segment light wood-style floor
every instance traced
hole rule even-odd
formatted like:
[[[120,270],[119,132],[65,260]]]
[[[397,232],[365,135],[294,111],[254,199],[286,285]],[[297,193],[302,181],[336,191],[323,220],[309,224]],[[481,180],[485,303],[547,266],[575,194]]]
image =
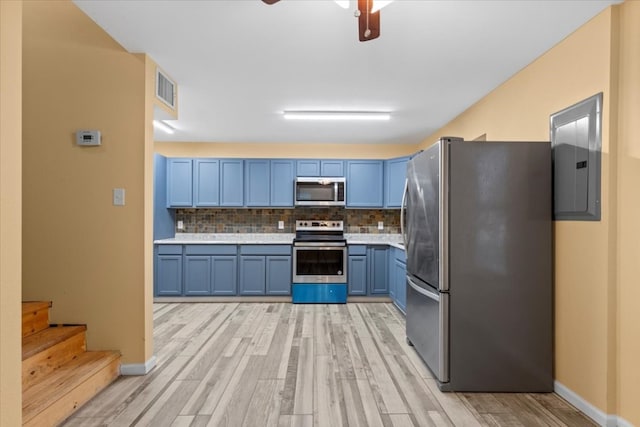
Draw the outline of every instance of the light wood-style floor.
[[[555,394],[440,393],[431,375],[413,349],[405,343],[404,316],[391,303],[352,303],[345,305],[294,305],[286,303],[168,303],[154,305],[154,339],[158,365],[149,375],[138,377],[122,377],[82,408],[66,422],[65,426],[283,426],[594,426],[591,421]]]

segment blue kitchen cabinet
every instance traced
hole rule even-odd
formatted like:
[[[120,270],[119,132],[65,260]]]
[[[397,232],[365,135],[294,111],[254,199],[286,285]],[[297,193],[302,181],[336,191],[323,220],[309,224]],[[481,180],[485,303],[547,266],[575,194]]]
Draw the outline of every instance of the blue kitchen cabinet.
[[[155,249],[156,254],[155,265],[155,293],[159,296],[174,296],[182,294],[182,268],[183,262],[182,249],[182,245],[158,245]]]
[[[397,307],[405,314],[406,308],[406,264],[400,260],[394,257],[393,262],[392,279],[396,288],[395,293],[393,300]]]
[[[245,177],[245,206],[259,206],[264,207],[270,205],[270,161],[265,159],[252,159],[250,160],[245,160],[244,171]]]
[[[388,256],[389,248],[386,246],[369,246],[367,249],[367,253],[369,294],[374,295],[385,294],[389,294],[388,275]]]
[[[266,291],[267,295],[289,295],[291,291],[292,273],[291,275],[292,265],[291,256],[283,255],[278,255],[276,256],[266,256]]]
[[[320,176],[325,177],[344,177],[344,160],[321,160],[320,165]]]
[[[171,158],[167,160],[167,207],[189,207],[193,206],[193,164],[192,159],[178,158]]]
[[[384,190],[384,197],[385,201],[384,206],[387,208],[397,208],[401,207],[402,200],[406,175],[406,168],[409,157],[404,157],[387,160],[384,163],[385,171],[384,175],[385,177],[384,181],[385,185]]]
[[[271,160],[270,193],[270,206],[275,207],[290,207],[294,206],[294,183],[296,162],[293,160]]]
[[[389,292],[389,296],[395,303],[397,285],[396,280],[394,266],[395,268],[395,254],[396,248],[391,247],[389,250],[388,265],[388,274]]]
[[[383,207],[383,161],[379,160],[350,160],[346,162],[347,164],[347,176],[346,180],[347,194],[346,207],[370,208],[378,208]]]
[[[219,160],[215,159],[194,159],[193,183],[194,199],[194,207],[215,207],[220,205],[219,188]]]
[[[237,255],[218,255],[211,257],[212,275],[212,295],[236,295],[237,291]]]
[[[207,295],[211,295],[211,286],[212,282],[211,277],[211,256],[185,256],[184,261],[185,272],[184,279],[184,293],[186,296]]]
[[[348,295],[361,295],[363,296],[367,294],[367,259],[366,255],[348,255]]]
[[[220,175],[220,206],[225,207],[234,207],[243,206],[244,202],[244,187],[243,160],[227,159],[219,159]]]
[[[240,295],[289,295],[291,284],[291,245],[240,245]]]
[[[296,161],[296,176],[303,177],[316,177],[320,176],[320,160],[314,159],[301,159]]]
[[[240,295],[264,295],[265,291],[266,279],[265,275],[266,267],[266,261],[264,256],[252,255],[240,255],[240,279],[239,281]]]
[[[296,176],[303,177],[344,177],[344,160],[331,160],[309,159],[302,159],[297,161]]]

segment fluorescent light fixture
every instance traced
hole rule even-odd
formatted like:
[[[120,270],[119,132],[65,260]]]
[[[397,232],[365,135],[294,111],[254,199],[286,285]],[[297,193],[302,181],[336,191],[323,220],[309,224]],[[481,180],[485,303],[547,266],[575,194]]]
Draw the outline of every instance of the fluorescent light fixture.
[[[373,3],[371,10],[371,13],[375,13],[384,7],[393,2],[393,0],[374,0]]]
[[[337,121],[341,120],[352,121],[356,121],[360,120],[365,121],[385,121],[389,120],[391,116],[390,112],[384,111],[342,111],[338,110],[334,111],[321,111],[309,110],[305,111],[297,110],[284,111],[284,118],[288,120],[314,120]]]
[[[344,9],[348,9],[349,5],[349,0],[334,0],[336,4],[337,4]]]
[[[169,134],[173,134],[175,129],[162,121],[157,120],[153,120],[153,123],[154,127],[165,132]]]

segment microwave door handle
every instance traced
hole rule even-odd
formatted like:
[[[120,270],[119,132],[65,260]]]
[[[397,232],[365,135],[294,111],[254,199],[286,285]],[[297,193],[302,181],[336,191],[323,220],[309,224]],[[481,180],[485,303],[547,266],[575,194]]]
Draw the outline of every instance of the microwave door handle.
[[[334,201],[338,202],[338,183],[336,180],[334,183]]]
[[[400,219],[401,233],[405,249],[407,249],[407,240],[405,226],[405,216],[406,206],[408,187],[408,179],[405,179],[405,183],[403,193],[401,205],[400,215],[401,215]]]

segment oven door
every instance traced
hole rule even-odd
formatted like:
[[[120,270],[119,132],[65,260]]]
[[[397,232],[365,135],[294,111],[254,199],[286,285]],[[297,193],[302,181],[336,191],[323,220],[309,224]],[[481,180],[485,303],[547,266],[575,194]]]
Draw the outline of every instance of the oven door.
[[[347,252],[345,243],[321,242],[296,242],[293,247],[293,283],[347,283]]]

